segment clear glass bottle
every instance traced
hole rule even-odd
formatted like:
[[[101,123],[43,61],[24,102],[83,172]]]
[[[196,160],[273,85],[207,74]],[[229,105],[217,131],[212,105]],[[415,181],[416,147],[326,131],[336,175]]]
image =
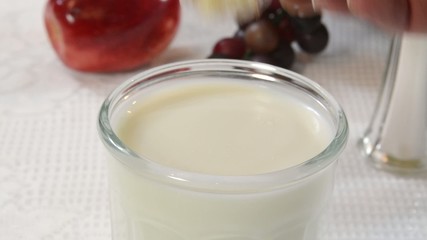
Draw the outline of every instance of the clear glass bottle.
[[[384,77],[382,87],[372,119],[359,145],[363,153],[377,168],[400,172],[424,172],[427,168],[427,48],[427,35],[423,34],[418,34],[406,33],[401,36],[396,36],[392,42],[389,59]]]

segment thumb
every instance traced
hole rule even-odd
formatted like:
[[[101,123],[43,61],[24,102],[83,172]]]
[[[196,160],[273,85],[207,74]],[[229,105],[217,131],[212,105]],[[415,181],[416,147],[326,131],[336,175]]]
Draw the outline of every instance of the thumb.
[[[407,29],[408,25],[409,7],[408,0],[312,0],[314,6],[318,9],[323,9],[341,12],[349,12],[358,17],[369,21],[383,28],[394,31],[404,30]]]
[[[406,30],[408,27],[409,5],[407,0],[347,0],[347,5],[350,12],[356,16],[369,21],[379,26],[388,30],[395,31],[399,31]]]

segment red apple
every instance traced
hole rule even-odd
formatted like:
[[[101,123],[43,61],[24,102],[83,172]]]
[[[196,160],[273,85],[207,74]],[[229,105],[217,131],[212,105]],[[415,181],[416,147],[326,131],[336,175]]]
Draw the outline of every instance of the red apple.
[[[180,15],[179,0],[55,0],[48,0],[45,10],[44,18],[49,38],[55,50],[62,61],[71,68],[82,71],[97,72],[108,72],[130,70],[145,64],[158,55],[168,46],[175,34],[178,26]]]

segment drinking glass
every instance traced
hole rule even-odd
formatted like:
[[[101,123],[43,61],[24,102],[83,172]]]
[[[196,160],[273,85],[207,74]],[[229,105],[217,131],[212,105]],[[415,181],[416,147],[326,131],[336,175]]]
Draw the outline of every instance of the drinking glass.
[[[180,62],[149,69],[133,77],[122,84],[107,97],[100,110],[98,126],[100,137],[109,153],[107,157],[110,181],[113,240],[281,240],[285,239],[300,240],[315,239],[319,217],[332,192],[337,159],[344,148],[348,137],[348,128],[345,114],[334,98],[316,83],[296,73],[266,64],[236,60],[219,60],[212,59]],[[190,172],[165,166],[140,156],[122,142],[116,134],[115,121],[121,107],[128,104],[146,91],[174,81],[190,80],[203,81],[207,79],[232,79],[233,81],[250,82],[283,89],[283,94],[292,94],[303,100],[307,107],[328,119],[333,127],[333,138],[324,150],[317,155],[295,166],[272,172],[260,174],[239,176],[222,176]],[[247,149],[247,151],[256,151],[256,149]]]

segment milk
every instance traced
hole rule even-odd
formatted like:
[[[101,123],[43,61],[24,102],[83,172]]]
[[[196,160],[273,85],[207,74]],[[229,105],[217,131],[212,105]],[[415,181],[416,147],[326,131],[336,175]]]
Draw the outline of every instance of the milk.
[[[119,107],[112,121],[113,129],[121,141],[140,158],[146,160],[142,167],[163,173],[169,179],[162,181],[157,175],[138,172],[138,162],[132,167],[114,158],[110,159],[110,167],[113,213],[113,236],[115,240],[251,240],[314,239],[319,213],[331,193],[335,163],[315,173],[287,183],[280,178],[280,173],[300,165],[317,155],[329,145],[335,134],[333,121],[329,116],[325,107],[307,94],[271,83],[247,82],[211,78],[203,81],[182,80],[149,86],[139,94],[126,96],[126,103]]]
[[[389,101],[388,115],[384,119],[383,133],[381,137],[382,142],[381,147],[384,152],[391,157],[397,158],[404,163],[412,161],[417,162],[422,161],[427,155],[426,151],[427,135],[426,131],[427,119],[427,110],[426,106],[427,98],[426,92],[427,86],[427,34],[418,34],[408,33],[403,35],[399,55],[399,63],[396,70],[396,76],[392,96]],[[418,163],[424,165],[426,164]]]
[[[359,145],[363,154],[369,158],[375,166],[381,169],[399,173],[412,174],[421,173],[427,169],[427,110],[426,106],[427,98],[427,34],[413,33],[405,33],[400,36],[395,36],[392,42],[389,59],[383,83],[372,119],[364,135],[360,140]]]
[[[281,91],[267,88],[253,84],[241,84],[231,81],[213,81],[198,83],[191,81],[168,86],[152,95],[134,100],[130,106],[126,106],[117,125],[117,135],[126,145],[140,155],[166,166],[187,171],[217,175],[253,175],[276,171],[300,164],[320,153],[330,142],[333,136],[332,126],[314,110],[291,95],[283,95]]]

